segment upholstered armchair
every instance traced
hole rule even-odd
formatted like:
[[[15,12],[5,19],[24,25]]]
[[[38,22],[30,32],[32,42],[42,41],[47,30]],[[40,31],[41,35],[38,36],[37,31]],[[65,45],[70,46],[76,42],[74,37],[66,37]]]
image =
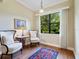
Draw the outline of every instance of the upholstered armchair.
[[[40,41],[40,40],[37,36],[37,31],[30,31],[30,40],[31,44],[34,43],[38,43],[39,45]]]
[[[21,50],[22,53],[22,43],[18,42],[19,41],[14,41],[14,34],[15,32],[10,30],[6,30],[4,31],[0,31],[1,39],[2,52],[2,54],[1,59],[3,56],[4,55],[11,55],[11,59],[12,59],[12,55],[18,51]]]

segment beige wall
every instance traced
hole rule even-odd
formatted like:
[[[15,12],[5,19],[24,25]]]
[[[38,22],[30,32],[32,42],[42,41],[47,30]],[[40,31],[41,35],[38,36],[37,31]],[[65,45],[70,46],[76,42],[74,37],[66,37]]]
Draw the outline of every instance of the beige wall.
[[[68,35],[67,39],[67,43],[68,41],[67,46],[69,48],[73,48],[74,50],[74,1],[73,0],[69,0],[69,5],[70,7],[68,11],[68,32],[67,37]]]
[[[5,21],[9,22],[10,23],[11,22],[13,25],[13,18],[11,17],[17,18],[15,17],[19,17],[20,18],[21,16],[21,19],[25,18],[23,19],[28,19],[28,20],[30,23],[31,24],[30,27],[32,29],[35,27],[33,25],[34,21],[33,23],[34,17],[34,13],[29,9],[21,5],[17,2],[15,1],[17,0],[3,0],[3,2],[0,2],[0,15],[1,17],[5,17],[7,18],[3,20],[4,22],[3,21],[4,25],[6,22]],[[0,19],[0,23],[1,21],[3,19]],[[10,19],[11,21],[9,21]],[[10,24],[10,25],[11,25],[12,24]],[[7,25],[6,26],[7,28]],[[12,26],[12,28],[13,28],[13,27]],[[6,28],[5,27],[5,29],[6,29]]]

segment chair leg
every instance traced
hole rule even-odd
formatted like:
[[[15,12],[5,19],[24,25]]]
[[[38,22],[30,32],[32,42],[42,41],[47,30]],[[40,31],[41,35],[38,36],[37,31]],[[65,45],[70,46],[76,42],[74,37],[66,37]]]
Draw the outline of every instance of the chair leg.
[[[39,45],[40,45],[39,41],[38,44]]]
[[[11,59],[13,59],[13,54],[11,54]]]
[[[30,43],[30,48],[32,45],[32,43]]]
[[[24,49],[21,49],[21,53],[22,55],[22,50]]]
[[[1,59],[3,58],[3,53],[1,56]]]

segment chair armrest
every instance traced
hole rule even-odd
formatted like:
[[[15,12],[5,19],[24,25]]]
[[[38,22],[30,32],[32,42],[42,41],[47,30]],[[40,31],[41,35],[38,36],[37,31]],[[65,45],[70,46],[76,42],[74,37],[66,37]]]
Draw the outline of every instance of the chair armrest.
[[[4,54],[8,54],[9,50],[8,46],[4,44],[1,44],[2,48],[3,49],[1,50],[6,49],[5,51],[7,52]],[[6,48],[3,48],[4,47]]]

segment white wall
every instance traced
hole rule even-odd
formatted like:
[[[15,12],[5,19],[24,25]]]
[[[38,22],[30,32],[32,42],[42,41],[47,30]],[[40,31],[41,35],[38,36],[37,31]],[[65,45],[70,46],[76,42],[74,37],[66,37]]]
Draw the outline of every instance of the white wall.
[[[11,30],[9,29],[13,30],[14,28],[14,19],[17,19],[26,20],[26,29],[29,29],[27,30],[31,29],[31,24],[29,20],[25,15],[25,17],[23,16],[17,16],[9,14],[0,14],[0,30]]]
[[[79,59],[79,0],[75,0],[75,45],[76,55],[76,59]]]
[[[39,34],[41,42],[41,43],[53,46],[60,47],[60,35],[58,34]]]

